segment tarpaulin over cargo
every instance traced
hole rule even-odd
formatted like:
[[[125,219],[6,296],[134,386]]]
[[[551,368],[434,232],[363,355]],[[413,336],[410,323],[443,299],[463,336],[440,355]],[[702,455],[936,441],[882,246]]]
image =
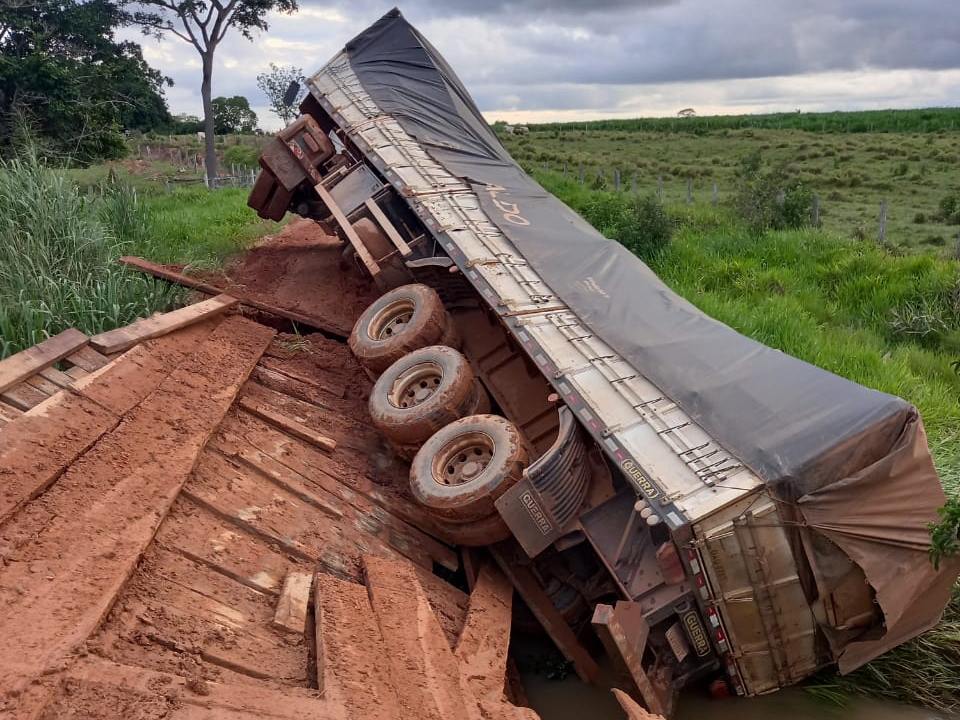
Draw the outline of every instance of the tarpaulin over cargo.
[[[884,553],[896,547],[901,583],[912,584],[911,595],[922,597],[924,588],[935,590],[936,600],[923,605],[922,617],[910,614],[908,633],[914,633],[935,622],[946,600],[943,574],[928,571],[924,523],[935,518],[934,507],[944,499],[913,407],[902,399],[864,387],[747,338],[706,315],[669,289],[645,264],[618,243],[607,239],[523,172],[498,141],[458,78],[437,51],[395,9],[350,42],[345,51],[354,74],[382,112],[389,114],[448,171],[472,184],[486,213],[561,300],[597,334],[681,406],[698,423],[767,482],[783,502],[798,504],[807,524],[830,537],[862,566],[889,621],[885,635],[903,640],[901,628],[890,627],[908,615],[908,598],[892,593]],[[884,461],[906,445],[925,467],[916,473],[916,464]],[[504,202],[515,204],[517,212],[504,215]],[[872,649],[857,655],[857,664],[875,653]],[[497,187],[497,205],[484,188]],[[881,531],[889,525],[902,532]],[[850,516],[851,501],[859,510]]]

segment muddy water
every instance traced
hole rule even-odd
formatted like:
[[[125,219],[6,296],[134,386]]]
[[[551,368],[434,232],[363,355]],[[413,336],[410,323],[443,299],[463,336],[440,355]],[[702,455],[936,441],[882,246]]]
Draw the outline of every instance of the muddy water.
[[[770,695],[747,699],[712,700],[696,692],[682,694],[674,720],[956,720],[933,712],[894,703],[853,697],[844,707],[816,699],[801,689],[789,688]],[[624,720],[625,716],[610,692],[584,685],[574,675],[561,681],[546,680],[542,674],[524,672],[522,668],[523,682],[532,708],[538,712],[543,720]]]
[[[816,698],[800,688],[788,688],[769,695],[747,699],[733,698],[714,701],[701,689],[688,689],[682,694],[674,720],[960,720],[957,716],[950,716],[896,703],[865,698],[851,698],[844,707]],[[514,648],[523,682],[531,707],[538,712],[543,720],[624,720],[625,715],[609,691],[586,685],[573,674],[562,680],[547,680],[539,659],[543,650],[550,654],[554,651],[535,642]]]

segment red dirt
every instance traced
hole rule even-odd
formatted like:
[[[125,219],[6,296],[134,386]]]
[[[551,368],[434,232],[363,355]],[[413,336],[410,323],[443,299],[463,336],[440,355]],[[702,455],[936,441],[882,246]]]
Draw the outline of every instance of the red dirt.
[[[278,234],[264,239],[256,246],[230,261],[221,271],[195,273],[201,280],[243,297],[308,316],[323,318],[327,327],[337,328],[347,335],[361,312],[381,294],[369,277],[356,268],[341,268],[341,255],[343,248],[338,238],[326,235],[314,221],[297,217]]]

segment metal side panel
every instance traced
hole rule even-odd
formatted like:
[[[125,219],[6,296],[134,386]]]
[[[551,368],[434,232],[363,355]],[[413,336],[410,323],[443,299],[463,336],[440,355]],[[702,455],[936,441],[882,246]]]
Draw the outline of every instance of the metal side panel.
[[[815,620],[802,589],[788,539],[773,503],[766,491],[760,491],[748,503],[742,502],[694,528],[702,551],[700,556],[709,579],[711,600],[719,610],[732,646],[736,649],[736,661],[748,695],[760,694],[798,681],[819,668],[816,645]]]

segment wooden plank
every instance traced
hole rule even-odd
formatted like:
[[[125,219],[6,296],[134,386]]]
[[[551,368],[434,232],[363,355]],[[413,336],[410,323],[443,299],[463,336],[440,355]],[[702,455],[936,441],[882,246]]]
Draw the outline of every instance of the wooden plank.
[[[490,561],[480,568],[476,586],[472,591],[466,621],[454,654],[458,662],[462,679],[469,685],[475,697],[481,700],[502,701],[507,673],[507,662],[510,638],[512,601],[514,588],[504,574]]]
[[[207,677],[222,675],[219,668],[225,668],[232,675],[269,679],[304,686],[308,676],[307,644],[302,632],[299,638],[275,632],[272,626],[275,597],[251,589],[186,558],[180,554],[153,544],[145,554],[135,574],[123,589],[109,617],[96,636],[99,654],[119,662],[129,662],[159,669],[170,668],[168,651],[188,654],[216,668],[198,668],[199,673]],[[146,654],[141,645],[149,647]]]
[[[75,384],[80,388],[74,392],[58,394],[30,410],[23,420],[0,431],[0,477],[4,478],[4,493],[0,494],[0,524],[26,503],[44,491],[104,434],[115,427],[121,417],[157,388],[181,363],[185,362],[209,333],[196,326],[175,335],[162,338],[136,348],[93,375],[88,374]]]
[[[49,367],[40,371],[37,375],[62,388],[70,388],[75,380],[65,373],[53,367]]]
[[[238,403],[241,408],[261,418],[269,423],[293,436],[329,452],[336,449],[337,443],[332,439],[314,431],[310,428],[295,420],[273,410],[248,398],[242,397]]]
[[[24,382],[49,397],[59,392],[62,388],[56,384],[44,378],[39,373],[29,378]]]
[[[648,708],[655,714],[664,715],[666,708],[642,665],[642,658],[649,629],[644,618],[640,603],[619,601],[615,607],[601,603],[596,606],[592,620],[592,624],[606,650],[609,657],[621,665],[636,686]]]
[[[457,661],[449,646],[412,567],[406,562],[392,562],[366,555],[364,565],[371,604],[382,635],[393,673],[394,683],[405,717],[415,717],[424,720],[447,720],[451,718],[479,720],[480,713],[476,700],[462,683]]]
[[[70,328],[30,348],[24,350],[0,361],[0,393],[22,382],[30,376],[70,355],[88,343],[88,337],[77,329]]]
[[[271,305],[248,296],[238,289],[230,288],[229,294],[238,298],[243,305],[280,317],[286,318],[309,327],[316,328],[344,339],[349,335],[351,328],[338,326],[321,317],[305,315],[294,310]],[[143,259],[131,256],[125,256],[118,259],[121,264],[169,282],[191,288],[208,295],[219,295],[225,293],[225,289],[205,283],[163,266]]]
[[[105,366],[109,363],[109,359],[90,347],[83,347],[65,358],[66,361],[80,367],[89,373],[91,373]]]
[[[0,394],[0,399],[18,409],[27,411],[48,399],[49,396],[43,393],[30,385],[26,381],[11,388]]]
[[[339,523],[294,495],[238,467],[230,467],[226,460],[206,451],[200,459],[195,473],[183,490],[183,496],[239,528],[260,538],[279,551],[310,562],[319,562],[326,571],[344,578],[354,580],[358,578],[360,556],[367,551],[393,558],[402,556],[376,537],[349,523]]]
[[[377,538],[419,564],[431,568],[433,560],[454,572],[459,565],[455,551],[422,532],[416,524],[411,524],[392,514],[391,510],[348,487],[326,472],[304,462],[304,457],[316,451],[290,439],[251,416],[240,413],[226,418],[213,445],[228,457],[235,458],[256,469],[300,498],[315,505],[318,496],[328,505],[347,516],[373,538]]]
[[[413,253],[411,249],[397,231],[395,227],[372,198],[368,198],[364,201],[366,206],[373,216],[376,221],[381,227],[403,257],[410,257]]]
[[[277,603],[273,620],[273,626],[300,634],[305,631],[313,574],[301,572],[289,572],[286,577]]]
[[[4,529],[4,538],[17,539],[17,555],[34,561],[10,563],[0,567],[0,632],[7,654],[18,658],[19,665],[0,668],[0,687],[18,693],[56,666],[100,625],[178,494],[203,447],[271,339],[275,331],[240,318],[232,318],[219,327],[191,358],[168,376],[157,389],[126,415],[124,421],[101,438],[81,463],[72,464],[40,504],[31,505],[9,520]]]
[[[342,399],[346,396],[346,388],[342,386],[335,388],[320,382],[318,378],[307,377],[293,370],[289,369],[283,361],[278,359],[265,356],[258,365],[258,370],[266,368],[270,372],[277,373],[298,382],[310,385],[321,391]]]
[[[365,586],[340,580],[324,573],[317,573],[314,604],[316,616],[317,674],[318,686],[326,699],[335,705],[344,708],[348,718],[369,718],[373,720],[398,720],[402,717],[419,717],[401,711],[397,690],[392,679],[388,651],[373,613]]]
[[[559,650],[573,665],[579,677],[585,682],[598,685],[602,680],[602,675],[597,664],[579,641],[527,566],[521,564],[517,560],[518,547],[516,543],[506,542],[491,547],[490,551],[500,568],[508,578]]]
[[[320,183],[313,187],[321,199],[330,211],[371,275],[379,285],[381,272],[379,266],[341,209],[325,187]]]
[[[99,334],[90,338],[91,347],[101,353],[106,354],[122,352],[146,340],[158,337],[208,318],[222,314],[239,304],[239,300],[228,295],[222,294],[211,299],[190,305],[167,313],[140,319],[129,325]]]
[[[612,691],[627,716],[627,720],[663,720],[662,716],[652,714],[643,708],[632,699],[628,694],[617,688],[612,688]]]
[[[90,373],[82,367],[75,365],[65,370],[64,373],[74,381],[81,379],[89,375]]]
[[[278,551],[259,537],[241,530],[181,496],[158,532],[156,541],[160,546],[173,550],[187,558],[239,583],[273,597],[279,597],[285,575],[292,570],[309,570],[313,562],[299,559]]]
[[[157,698],[158,706],[169,710],[171,720],[180,720],[188,717],[233,718],[237,712],[246,718],[288,718],[292,720],[344,720],[342,709],[333,707],[329,700],[316,697],[316,692],[305,688],[286,686],[281,689],[258,684],[247,684],[211,682],[167,672],[158,672],[113,662],[90,654],[70,666],[64,674],[74,681],[121,688],[138,697]],[[102,717],[115,716],[118,706],[107,705],[102,713],[91,712],[89,716]],[[184,714],[189,707],[203,711],[202,715]],[[75,706],[66,705],[64,717],[76,712]],[[49,717],[60,717],[55,705]],[[176,702],[170,703],[167,698],[176,697]]]

